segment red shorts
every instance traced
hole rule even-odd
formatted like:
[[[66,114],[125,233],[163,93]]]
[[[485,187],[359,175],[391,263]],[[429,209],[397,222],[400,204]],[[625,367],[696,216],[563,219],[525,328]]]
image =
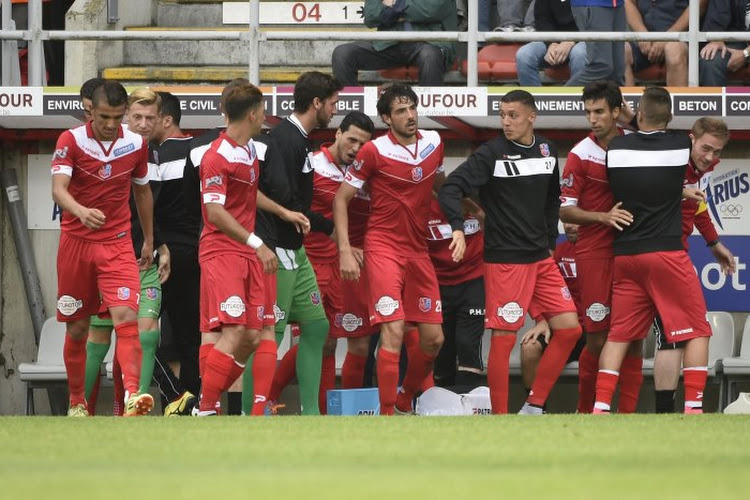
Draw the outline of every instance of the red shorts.
[[[274,310],[275,292],[266,293],[266,279],[262,264],[258,259],[236,254],[224,254],[207,258],[200,262],[201,274],[200,289],[200,327],[202,332],[219,331],[223,325],[243,325],[249,329],[260,330],[265,325],[273,325],[275,319]]]
[[[554,260],[551,257],[538,262],[527,264],[513,264],[485,263],[485,301],[486,305],[485,324],[486,328],[508,331],[517,331],[523,326],[526,313],[531,309],[537,316],[542,314],[546,317],[552,317],[559,314],[570,312],[576,313],[576,307]]]
[[[650,329],[653,319],[658,313],[663,322],[666,339],[670,343],[684,341],[699,337],[710,337],[712,332],[706,317],[706,307],[701,288],[692,264],[686,252],[682,251],[653,252],[636,255],[616,256],[614,260],[613,305],[613,313],[608,340],[615,342],[627,342],[645,338]]]
[[[592,333],[603,332],[609,330],[611,317],[612,299],[611,301],[614,261],[612,257],[597,259],[577,259],[576,263],[577,271],[577,282],[580,295],[581,307],[584,313],[583,327],[586,332]]]
[[[57,319],[61,322],[68,322],[88,317],[98,313],[105,313],[108,308],[119,306],[127,306],[137,313],[139,308],[140,286],[139,271],[134,254],[132,241],[129,235],[115,240],[104,242],[94,242],[72,237],[62,231],[57,258],[58,288]]]
[[[316,263],[310,260],[313,268],[321,295],[323,305],[326,316],[333,330],[334,321],[337,313],[341,313],[343,308],[342,281],[340,274],[338,261],[323,263]]]
[[[382,252],[365,251],[365,266],[368,272],[368,292],[370,321],[371,325],[400,320],[416,323],[442,324],[442,308],[437,280],[434,268],[426,252],[423,257],[415,257],[405,258],[398,254],[389,255]]]
[[[276,315],[281,312],[276,303],[277,291],[277,274],[264,274],[265,298],[264,314],[265,319],[263,326],[272,326],[280,319]]]
[[[369,319],[368,296],[368,275],[366,269],[361,269],[360,280],[355,281],[342,280],[343,309],[334,318],[332,333],[333,337],[359,338],[367,336],[373,333],[373,327]]]

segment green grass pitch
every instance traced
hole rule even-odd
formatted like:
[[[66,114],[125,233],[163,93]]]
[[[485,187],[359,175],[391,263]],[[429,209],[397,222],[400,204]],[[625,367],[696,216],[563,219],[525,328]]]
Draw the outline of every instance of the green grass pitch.
[[[145,499],[297,498],[302,499],[432,499],[519,498],[608,499],[612,498],[705,499],[750,498],[750,416],[711,415],[698,416],[614,415],[610,416],[548,415],[543,417],[495,416],[443,418],[437,417],[297,417],[251,418],[246,417],[117,419],[109,417],[74,419],[58,417],[0,417],[0,499]]]

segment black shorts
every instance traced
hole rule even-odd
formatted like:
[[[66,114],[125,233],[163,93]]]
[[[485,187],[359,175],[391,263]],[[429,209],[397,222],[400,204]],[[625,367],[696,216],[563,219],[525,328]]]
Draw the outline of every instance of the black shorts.
[[[654,332],[656,336],[656,346],[657,350],[672,350],[684,348],[687,341],[683,341],[671,343],[668,342],[664,333],[664,329],[663,324],[661,318],[657,315],[654,320],[653,325]]]

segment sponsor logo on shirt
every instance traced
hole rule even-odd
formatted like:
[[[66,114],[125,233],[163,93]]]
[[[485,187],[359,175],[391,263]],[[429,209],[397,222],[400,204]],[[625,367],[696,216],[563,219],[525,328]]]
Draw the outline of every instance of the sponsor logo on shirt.
[[[567,187],[572,188],[574,184],[573,175],[572,173],[565,177],[562,178],[560,183],[561,187]]]
[[[65,316],[70,316],[74,314],[77,310],[81,309],[83,305],[83,301],[68,295],[62,295],[58,300],[57,304],[57,308],[60,313]]]
[[[99,168],[99,177],[103,179],[107,179],[107,178],[111,177],[112,172],[112,168],[111,164],[106,164]]]
[[[310,300],[313,305],[316,306],[320,305],[320,295],[318,291],[314,291],[310,293]]]
[[[340,325],[345,331],[350,333],[355,331],[359,327],[363,325],[363,319],[351,313],[346,313],[342,315]]]
[[[420,157],[423,159],[432,152],[435,148],[434,144],[430,144],[420,153]]]
[[[689,328],[672,331],[670,333],[671,336],[678,336],[688,334],[693,332],[693,328],[691,327]]]
[[[420,296],[418,305],[420,310],[423,312],[427,312],[431,310],[432,303],[431,299],[427,297],[421,297]]]
[[[398,301],[391,297],[386,295],[381,297],[377,302],[375,306],[375,310],[381,315],[387,317],[392,315],[399,307],[399,301]]]
[[[571,300],[571,295],[569,290],[567,286],[561,288],[561,294],[564,300],[568,301]]]
[[[158,294],[158,290],[155,288],[151,287],[146,289],[146,294],[148,299],[151,300],[156,300]]]
[[[56,149],[53,156],[53,161],[60,159],[60,160],[66,158],[68,151],[68,147],[66,146],[60,149]]]
[[[592,303],[586,310],[586,314],[592,321],[597,322],[601,321],[608,316],[610,312],[610,308],[605,306],[600,303]]]
[[[414,167],[411,172],[412,178],[415,181],[419,181],[422,179],[423,175],[423,171],[421,167]]]
[[[522,307],[516,302],[510,302],[497,309],[497,315],[499,316],[508,323],[512,324],[515,323],[524,316],[524,311]]]
[[[285,319],[285,312],[280,308],[279,308],[277,304],[274,304],[273,308],[275,320],[275,324],[276,323]]]
[[[222,176],[218,175],[217,176],[213,176],[208,178],[204,181],[204,188],[208,189],[207,188],[213,185],[217,185],[219,186],[223,184]]]
[[[128,300],[130,297],[131,291],[129,287],[119,287],[117,290],[117,295],[119,300]]]
[[[541,143],[539,147],[540,149],[541,154],[545,157],[547,157],[550,155],[550,151],[549,146],[547,143]]]
[[[127,145],[114,150],[112,154],[116,157],[120,156],[134,150],[135,148],[135,144],[131,143]]]
[[[245,311],[245,304],[239,296],[233,295],[226,299],[224,302],[220,303],[220,311],[224,312],[228,315],[233,318],[237,318],[241,316]]]
[[[354,160],[356,161],[352,162],[351,167],[358,171],[363,167],[364,163],[364,161],[362,160]]]

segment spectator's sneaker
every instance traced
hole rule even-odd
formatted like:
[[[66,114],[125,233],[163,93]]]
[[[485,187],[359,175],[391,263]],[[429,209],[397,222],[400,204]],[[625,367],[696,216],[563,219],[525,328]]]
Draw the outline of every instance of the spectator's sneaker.
[[[727,406],[724,410],[724,414],[750,414],[750,393],[740,393],[740,394],[737,400]]]
[[[80,403],[70,407],[68,411],[67,416],[72,417],[88,417],[89,413],[87,409],[85,404]]]
[[[166,406],[164,410],[164,416],[189,416],[194,406],[196,405],[197,399],[193,394],[188,391],[186,391],[177,399]]]
[[[516,31],[525,32],[535,32],[536,30],[534,26],[524,26],[520,28]]]
[[[148,414],[153,407],[154,403],[153,397],[147,393],[141,394],[136,392],[128,397],[126,402],[125,409],[123,416],[126,417],[142,416]]]
[[[524,404],[518,413],[520,415],[543,415],[544,413],[543,408],[529,404],[530,403],[524,403]]]
[[[507,33],[519,31],[521,29],[519,26],[515,25],[507,25],[503,26],[497,27],[492,31],[499,32],[507,32]]]

